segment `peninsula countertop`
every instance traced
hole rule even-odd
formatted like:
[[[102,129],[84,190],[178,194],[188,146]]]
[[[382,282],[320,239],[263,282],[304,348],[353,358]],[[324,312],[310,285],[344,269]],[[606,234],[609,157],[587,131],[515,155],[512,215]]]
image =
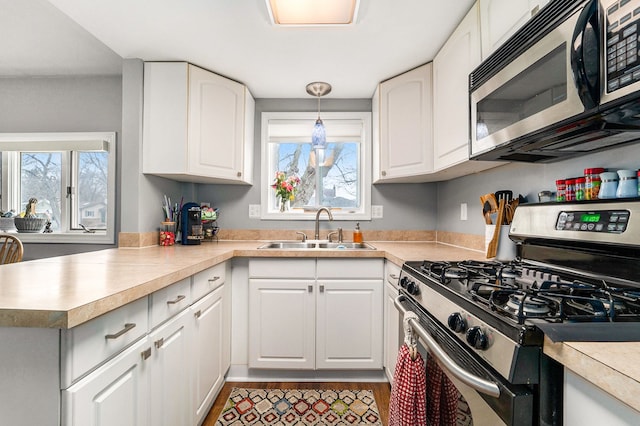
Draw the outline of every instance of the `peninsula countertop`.
[[[191,246],[174,245],[170,247],[118,248],[42,259],[0,266],[0,327],[71,328],[154,292],[205,269],[235,257],[315,257],[386,258],[399,265],[408,260],[436,259],[445,260],[482,259],[485,255],[480,252],[433,242],[370,242],[377,250],[272,250],[258,250],[265,241],[222,241]]]

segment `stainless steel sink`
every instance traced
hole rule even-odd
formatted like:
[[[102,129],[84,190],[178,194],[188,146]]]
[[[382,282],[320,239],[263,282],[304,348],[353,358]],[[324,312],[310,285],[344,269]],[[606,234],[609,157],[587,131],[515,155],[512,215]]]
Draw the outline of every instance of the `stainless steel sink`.
[[[337,250],[376,250],[376,248],[366,243],[362,243],[344,242],[340,243],[336,242],[316,241],[307,242],[295,241],[273,241],[259,246],[258,249],[275,249],[279,250],[290,249],[314,249]]]
[[[326,242],[328,243],[318,243],[318,248],[323,249],[336,249],[341,250],[339,249],[348,250],[375,250],[376,248],[366,243],[344,242],[341,243],[337,242],[330,242],[332,243]]]
[[[297,241],[281,241],[279,242],[270,242],[258,247],[258,249],[316,249],[316,243],[303,242]]]

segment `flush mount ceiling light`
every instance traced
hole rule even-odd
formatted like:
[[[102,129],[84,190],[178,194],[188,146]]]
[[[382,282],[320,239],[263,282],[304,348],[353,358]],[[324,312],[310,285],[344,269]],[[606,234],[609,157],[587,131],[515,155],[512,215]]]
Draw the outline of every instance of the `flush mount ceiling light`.
[[[318,116],[312,134],[312,148],[317,149],[324,149],[326,146],[326,132],[322,121],[320,117],[320,98],[325,95],[331,92],[332,88],[330,84],[323,82],[312,82],[307,85],[306,88],[307,93],[318,98]]]
[[[271,20],[275,25],[292,26],[353,25],[356,20],[360,0],[265,0]]]

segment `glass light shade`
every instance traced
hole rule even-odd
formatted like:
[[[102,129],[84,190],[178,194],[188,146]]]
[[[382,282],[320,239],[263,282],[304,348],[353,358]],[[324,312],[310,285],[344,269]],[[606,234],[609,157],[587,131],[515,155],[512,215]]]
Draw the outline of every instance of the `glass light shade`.
[[[312,148],[317,149],[324,149],[326,146],[326,132],[322,121],[319,117],[315,124],[312,134]]]

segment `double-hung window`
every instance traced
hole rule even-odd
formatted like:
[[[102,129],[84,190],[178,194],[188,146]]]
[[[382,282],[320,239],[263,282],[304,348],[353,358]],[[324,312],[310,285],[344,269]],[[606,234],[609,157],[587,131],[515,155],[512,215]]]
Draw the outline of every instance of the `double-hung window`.
[[[86,133],[54,133],[0,134],[1,176],[1,201],[0,210],[18,215],[23,213],[30,199],[37,199],[36,211],[37,217],[46,218],[48,223],[46,232],[35,234],[20,234],[21,240],[29,242],[68,242],[113,244],[115,240],[115,132],[96,133]]]
[[[326,147],[322,149],[313,149],[311,145],[311,136],[318,113],[296,112],[264,112],[262,116],[262,162],[261,215],[262,219],[287,220],[310,220],[321,206],[331,208],[334,218],[342,220],[370,220],[370,204],[371,182],[370,176],[371,152],[371,114],[367,112],[333,112],[320,114],[328,136]],[[295,195],[287,211],[281,213],[276,192],[270,185],[274,182],[276,172],[284,172],[286,177],[295,176],[299,178],[300,182],[295,189]]]

